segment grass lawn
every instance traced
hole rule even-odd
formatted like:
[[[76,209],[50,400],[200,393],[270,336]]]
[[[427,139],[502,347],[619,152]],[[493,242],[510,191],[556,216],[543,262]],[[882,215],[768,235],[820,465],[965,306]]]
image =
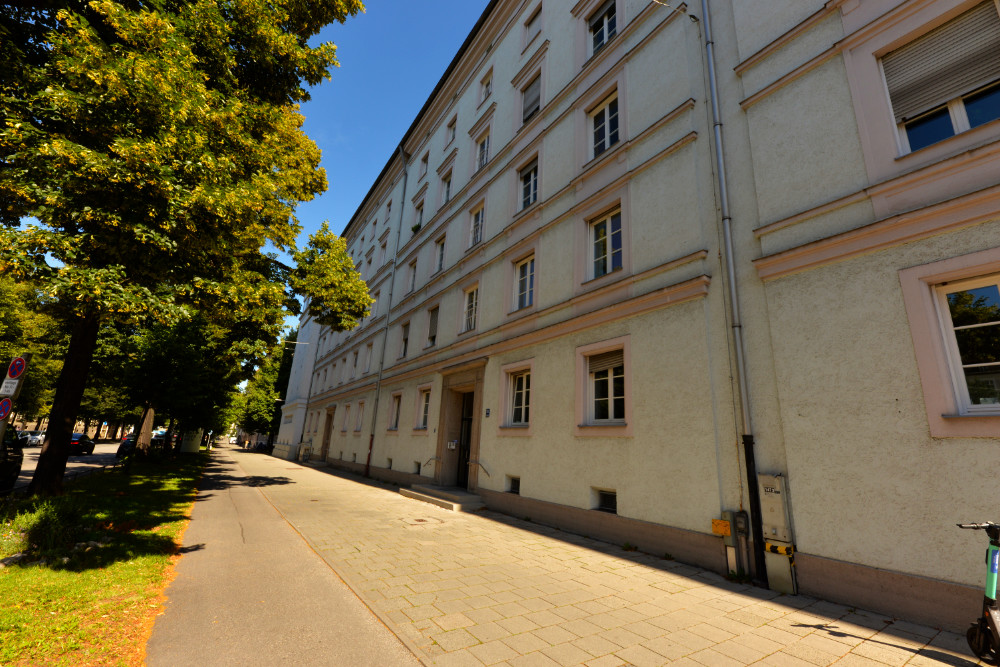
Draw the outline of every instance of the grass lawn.
[[[181,534],[188,522],[198,482],[206,457],[202,454],[155,462],[136,461],[128,475],[119,471],[98,473],[68,484],[64,495],[53,499],[9,499],[0,506],[0,559],[28,550],[27,558],[0,570],[0,665],[142,665],[144,648],[161,605],[160,595],[168,583]]]

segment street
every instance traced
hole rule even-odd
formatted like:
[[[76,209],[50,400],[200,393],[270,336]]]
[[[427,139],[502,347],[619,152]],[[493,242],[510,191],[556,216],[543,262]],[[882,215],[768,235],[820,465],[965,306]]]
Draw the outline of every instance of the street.
[[[105,444],[96,444],[93,455],[73,456],[69,457],[66,468],[66,478],[71,478],[76,475],[83,473],[89,470],[97,469],[114,464],[118,442]],[[24,457],[20,474],[14,489],[16,490],[27,486],[30,482],[37,464],[40,453],[42,447],[27,447],[23,449]]]

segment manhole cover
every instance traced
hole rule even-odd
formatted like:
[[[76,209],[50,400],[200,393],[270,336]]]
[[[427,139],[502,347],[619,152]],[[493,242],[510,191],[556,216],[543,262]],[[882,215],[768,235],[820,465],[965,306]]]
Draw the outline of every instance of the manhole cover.
[[[403,521],[406,525],[416,526],[442,523],[441,519],[435,518],[404,518]]]

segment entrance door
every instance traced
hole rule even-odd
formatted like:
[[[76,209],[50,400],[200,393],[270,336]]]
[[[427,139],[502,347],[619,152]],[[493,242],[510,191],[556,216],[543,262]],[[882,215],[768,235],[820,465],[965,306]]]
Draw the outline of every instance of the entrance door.
[[[462,393],[461,422],[458,446],[457,477],[457,486],[464,489],[468,488],[469,476],[469,467],[471,447],[475,392]]]

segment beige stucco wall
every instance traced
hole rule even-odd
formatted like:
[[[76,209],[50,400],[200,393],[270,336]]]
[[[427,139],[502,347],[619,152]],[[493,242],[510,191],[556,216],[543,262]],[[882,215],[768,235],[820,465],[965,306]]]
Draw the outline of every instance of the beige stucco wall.
[[[995,474],[1000,465],[1000,433],[997,438],[930,438],[908,324],[897,277],[899,269],[995,246],[1000,224],[996,222],[779,279],[767,285],[783,424],[788,441],[788,465],[798,546],[803,552],[972,585],[979,584],[982,554],[953,524],[960,522],[986,520],[996,512]]]

